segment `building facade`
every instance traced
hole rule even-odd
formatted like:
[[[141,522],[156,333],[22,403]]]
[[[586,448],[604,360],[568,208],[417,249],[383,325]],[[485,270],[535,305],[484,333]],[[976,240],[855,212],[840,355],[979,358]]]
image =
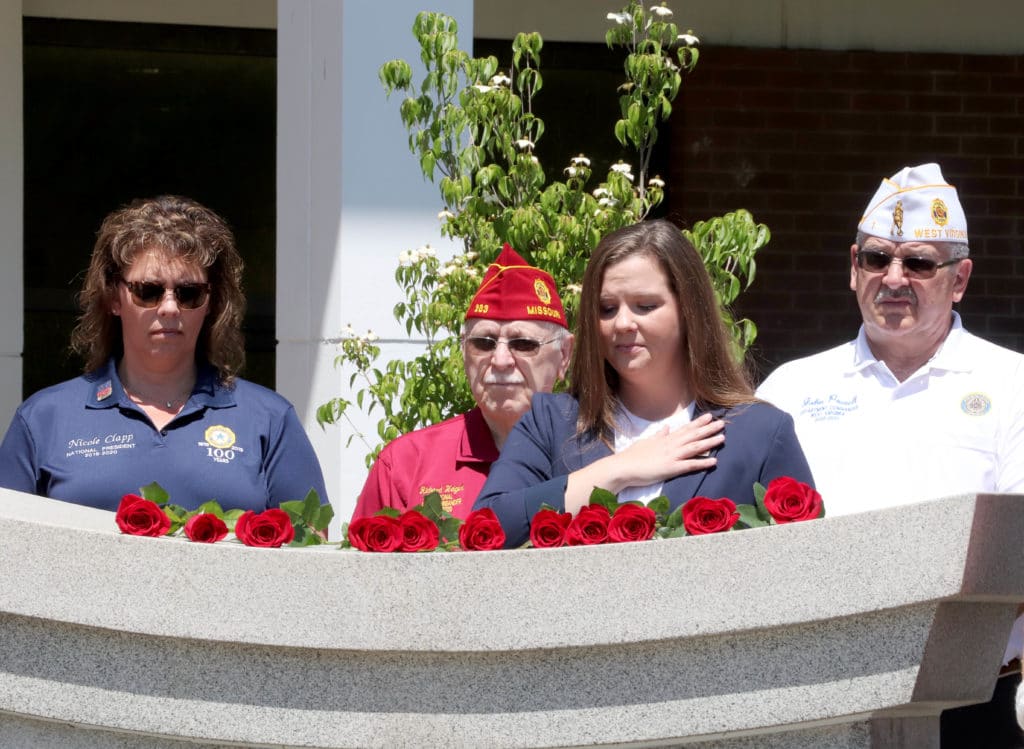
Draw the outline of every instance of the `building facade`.
[[[975,271],[961,310],[970,329],[1018,350],[1024,349],[1024,252],[1024,40],[1017,31],[1024,22],[1024,6],[1014,0],[914,2],[895,7],[882,0],[854,4],[808,0],[697,0],[676,6],[676,21],[702,38],[698,70],[687,78],[672,121],[667,151],[670,219],[688,223],[743,207],[771,228],[774,240],[760,255],[756,285],[741,298],[739,312],[755,320],[761,332],[754,356],[760,368],[853,337],[858,317],[847,283],[848,249],[860,211],[881,178],[908,164],[937,160],[960,189],[970,224]],[[26,132],[26,19],[57,19],[147,26],[246,29],[276,34],[273,155],[272,205],[247,209],[273,213],[271,251],[248,266],[273,297],[250,305],[272,310],[269,360],[275,387],[295,404],[317,448],[338,516],[346,519],[365,476],[364,450],[342,425],[322,430],[315,423],[316,406],[344,392],[348,378],[333,367],[337,339],[345,325],[381,335],[385,357],[406,356],[419,350],[389,314],[399,295],[392,276],[399,252],[429,243],[448,252],[438,232],[439,197],[408,152],[395,101],[385,99],[375,72],[385,60],[419,56],[409,29],[422,2],[395,0],[385,5],[355,0],[199,0],[170,4],[126,0],[0,0],[0,306],[0,422],[5,426],[23,394],[27,365],[41,350],[26,344],[26,289],[35,279],[26,277],[26,243],[41,215],[26,181],[36,129]],[[430,6],[458,19],[464,40],[508,40],[518,31],[539,30],[547,43],[600,47],[615,1],[445,0]],[[223,174],[225,184],[253,182],[245,167]],[[374,420],[357,418],[356,428],[375,436]],[[93,237],[82,236],[82,267]],[[243,209],[231,221],[244,224]]]

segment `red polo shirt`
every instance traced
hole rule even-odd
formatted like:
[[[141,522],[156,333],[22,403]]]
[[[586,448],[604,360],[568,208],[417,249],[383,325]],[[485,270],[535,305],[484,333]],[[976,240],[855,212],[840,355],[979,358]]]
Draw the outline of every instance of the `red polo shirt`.
[[[479,407],[470,411],[434,425],[400,436],[386,445],[371,469],[357,502],[352,520],[372,516],[383,507],[392,507],[402,511],[420,504],[426,494],[435,491],[441,495],[443,508],[462,520],[471,512],[474,501],[485,483],[491,465],[498,457],[499,453]]]

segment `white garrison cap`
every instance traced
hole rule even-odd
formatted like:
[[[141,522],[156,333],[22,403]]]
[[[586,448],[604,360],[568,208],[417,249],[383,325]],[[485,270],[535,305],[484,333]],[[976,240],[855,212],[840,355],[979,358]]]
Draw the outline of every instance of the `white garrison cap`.
[[[931,242],[968,242],[966,218],[954,187],[946,183],[938,164],[929,163],[913,167],[906,167],[890,178],[884,179],[869,203],[857,227],[866,234],[898,242],[920,241]]]

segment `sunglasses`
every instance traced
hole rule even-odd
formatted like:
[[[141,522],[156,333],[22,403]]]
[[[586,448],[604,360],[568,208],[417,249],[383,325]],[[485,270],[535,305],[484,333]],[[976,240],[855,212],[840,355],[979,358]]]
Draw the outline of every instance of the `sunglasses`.
[[[143,308],[153,308],[158,306],[164,298],[168,290],[172,291],[178,306],[184,309],[195,309],[201,307],[209,299],[210,283],[186,283],[166,288],[162,283],[154,282],[129,281],[120,279],[129,291],[131,297],[134,304]]]
[[[958,263],[965,258],[955,258],[943,262],[939,262],[930,258],[915,256],[899,258],[878,250],[857,250],[856,258],[858,266],[862,269],[872,273],[882,273],[895,261],[901,265],[905,276],[920,279],[928,279],[934,277],[938,269]]]
[[[463,339],[475,353],[483,354],[495,352],[499,343],[504,343],[512,354],[516,354],[528,357],[536,354],[542,346],[561,339],[557,337],[542,341],[526,337],[506,339],[478,336],[473,336]]]

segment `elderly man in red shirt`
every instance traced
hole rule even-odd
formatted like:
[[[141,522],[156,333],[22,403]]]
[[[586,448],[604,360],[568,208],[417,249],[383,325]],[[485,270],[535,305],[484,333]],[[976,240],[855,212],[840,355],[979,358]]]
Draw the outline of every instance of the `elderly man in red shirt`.
[[[491,264],[467,312],[462,335],[463,364],[477,406],[464,414],[401,436],[385,446],[371,470],[358,499],[352,520],[373,515],[384,506],[403,510],[420,504],[427,493],[439,492],[444,509],[463,519],[468,515],[505,440],[522,414],[529,409],[534,392],[549,392],[568,369],[574,338],[568,331],[564,309],[551,275],[530,265],[506,243],[496,261]]]

